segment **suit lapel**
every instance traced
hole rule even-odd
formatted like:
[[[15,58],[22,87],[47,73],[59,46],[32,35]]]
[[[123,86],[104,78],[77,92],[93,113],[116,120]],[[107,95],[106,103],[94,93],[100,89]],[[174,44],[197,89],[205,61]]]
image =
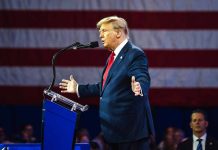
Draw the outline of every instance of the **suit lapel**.
[[[116,58],[112,66],[111,67],[106,80],[103,90],[101,87],[102,91],[101,95],[103,94],[104,90],[110,81],[111,78],[116,69],[116,68],[125,57],[126,53],[131,47],[131,46],[130,42],[127,42],[127,43],[122,49]],[[102,76],[101,81],[103,81],[103,75],[107,66],[107,63],[106,66],[104,68]],[[102,85],[101,86],[102,88]]]

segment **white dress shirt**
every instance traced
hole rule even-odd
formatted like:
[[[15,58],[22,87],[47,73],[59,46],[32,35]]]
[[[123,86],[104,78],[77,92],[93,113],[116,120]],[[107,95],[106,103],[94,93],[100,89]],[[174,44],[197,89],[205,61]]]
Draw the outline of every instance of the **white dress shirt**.
[[[114,59],[114,61],[122,49],[128,41],[126,38],[114,51],[115,54]]]
[[[194,135],[193,136],[193,150],[196,150],[198,145],[199,141],[196,140],[201,139],[203,140],[201,142],[202,146],[202,150],[205,150],[206,140],[207,134],[206,133],[201,137],[199,138]]]

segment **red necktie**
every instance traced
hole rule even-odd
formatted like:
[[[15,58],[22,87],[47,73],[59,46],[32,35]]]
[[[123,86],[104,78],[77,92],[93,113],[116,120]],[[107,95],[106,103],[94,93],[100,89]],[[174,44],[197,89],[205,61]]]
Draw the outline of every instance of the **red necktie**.
[[[103,88],[105,83],[110,69],[114,61],[114,58],[115,54],[113,51],[110,55],[110,58],[109,58],[107,66],[103,76],[103,81],[102,88]]]

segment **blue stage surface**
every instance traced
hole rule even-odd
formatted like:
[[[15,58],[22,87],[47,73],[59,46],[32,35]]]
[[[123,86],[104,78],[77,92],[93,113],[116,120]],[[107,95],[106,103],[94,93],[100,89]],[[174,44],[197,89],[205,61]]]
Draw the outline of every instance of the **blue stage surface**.
[[[0,150],[41,150],[41,144],[39,143],[37,144],[0,144]],[[75,145],[75,149],[73,150],[90,150],[90,145],[85,143],[76,143]]]

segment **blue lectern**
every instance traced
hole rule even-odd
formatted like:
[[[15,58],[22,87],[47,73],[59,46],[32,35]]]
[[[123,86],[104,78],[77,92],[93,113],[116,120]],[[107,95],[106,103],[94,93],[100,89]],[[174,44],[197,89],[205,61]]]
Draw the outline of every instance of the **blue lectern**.
[[[46,98],[44,99],[43,110],[43,136],[42,149],[45,150],[70,150],[74,149],[75,139],[75,131],[78,120],[80,113],[85,111],[89,108],[88,107],[87,105],[84,106],[73,101],[52,91],[45,90],[44,93],[47,96],[51,98],[52,99]]]
[[[32,144],[24,144],[21,143],[17,144],[0,144],[0,150],[41,150],[41,145],[40,143]],[[90,150],[90,145],[86,143],[76,143],[75,145],[75,149],[73,150]]]

